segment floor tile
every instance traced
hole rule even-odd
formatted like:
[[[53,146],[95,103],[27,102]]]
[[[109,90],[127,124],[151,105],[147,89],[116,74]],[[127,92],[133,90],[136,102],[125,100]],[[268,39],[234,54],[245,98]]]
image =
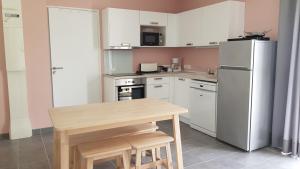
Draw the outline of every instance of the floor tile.
[[[19,149],[19,142],[18,140],[14,141],[5,140],[1,140],[0,143],[0,169],[18,169],[19,159],[19,153],[18,155]]]
[[[187,124],[181,123],[182,144],[184,164],[185,169],[300,169],[300,160],[293,159],[288,157],[282,156],[279,150],[271,148],[265,148],[249,153],[236,148],[221,142],[216,139],[190,128]],[[31,138],[24,139],[13,141],[4,140],[0,141],[0,169],[50,169],[52,162],[52,154],[53,138],[51,129],[47,129],[45,130],[41,130],[41,135],[37,135]],[[171,135],[173,131],[171,121],[166,121],[158,123],[161,130]],[[114,162],[107,162],[100,165],[95,165],[94,169],[114,169],[115,167]],[[171,144],[173,162],[176,164],[176,154],[174,143]],[[162,157],[165,158],[165,150],[161,149]],[[150,158],[148,158],[142,161],[150,161]]]
[[[40,135],[38,136],[33,136],[32,138],[24,139],[20,140],[20,147],[19,151],[20,161],[20,168],[30,167],[34,168],[35,167],[47,166],[47,168],[50,168],[46,154],[46,153],[42,140],[41,136]]]

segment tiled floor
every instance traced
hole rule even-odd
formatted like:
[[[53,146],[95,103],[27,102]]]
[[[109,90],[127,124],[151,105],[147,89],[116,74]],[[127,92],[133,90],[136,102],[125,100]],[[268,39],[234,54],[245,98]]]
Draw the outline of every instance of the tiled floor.
[[[243,152],[237,149],[222,143],[210,137],[190,128],[190,127],[182,123],[181,127],[184,162],[185,169],[300,169],[300,160],[292,159],[288,157],[281,156],[279,151],[271,148],[266,148],[250,153]],[[28,139],[24,139],[15,141],[1,140],[0,143],[0,169],[50,169],[52,160],[52,132],[42,130],[40,134]],[[172,131],[170,122],[165,122],[159,124],[161,130],[169,133]],[[114,169],[112,161],[99,166],[95,166],[95,169]]]

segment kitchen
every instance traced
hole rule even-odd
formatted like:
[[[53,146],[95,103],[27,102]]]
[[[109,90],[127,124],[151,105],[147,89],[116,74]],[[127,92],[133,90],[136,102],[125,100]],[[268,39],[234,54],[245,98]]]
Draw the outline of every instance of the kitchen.
[[[37,3],[22,3],[25,55],[28,91],[28,113],[25,128],[34,129],[33,134],[51,129],[52,124],[48,114],[48,108],[88,103],[102,102],[110,102],[135,98],[156,98],[189,109],[189,113],[180,115],[181,125],[184,129],[182,133],[184,166],[188,168],[207,165],[201,157],[206,155],[196,155],[198,159],[188,159],[190,152],[184,150],[189,144],[198,145],[196,139],[190,139],[184,140],[185,133],[192,133],[198,137],[203,137],[211,142],[206,145],[214,144],[216,140],[217,132],[227,127],[216,128],[220,117],[223,120],[238,121],[246,117],[238,117],[234,114],[217,115],[219,105],[220,87],[218,83],[223,82],[227,91],[245,91],[246,87],[229,87],[236,80],[241,80],[243,85],[249,85],[246,79],[234,79],[231,83],[225,80],[228,78],[226,72],[231,67],[240,66],[237,61],[231,65],[221,58],[232,60],[226,53],[230,53],[233,48],[237,51],[243,48],[242,52],[249,48],[258,47],[258,43],[244,44],[231,43],[236,45],[229,48],[223,47],[223,42],[244,35],[244,30],[253,32],[273,30],[266,33],[266,37],[271,37],[271,40],[277,40],[277,34],[279,1],[274,3],[267,0],[262,3],[271,6],[262,16],[257,11],[266,11],[259,8],[258,2],[250,1],[225,1],[211,2],[203,0],[198,4],[194,2],[186,3],[178,1],[178,7],[172,2],[161,2],[156,4],[148,2],[132,2],[128,3],[91,1],[74,3],[65,1],[51,0]],[[93,34],[99,34],[100,41],[96,42],[97,38],[82,34],[82,42],[77,44],[77,41],[60,41],[61,30],[75,30],[74,27],[80,27],[80,23],[76,23],[76,26],[62,24],[65,18],[70,17],[67,10],[81,10],[72,8],[83,8],[92,9],[93,21],[84,21],[84,17],[78,17],[76,21],[83,23],[96,23],[100,20],[99,27],[95,30],[95,24],[91,24],[87,30],[94,29]],[[64,46],[64,52],[77,57],[85,47],[94,57],[88,61],[83,57],[78,57],[77,61],[60,64],[62,59],[54,55],[61,53],[61,45],[75,45],[71,47]],[[242,146],[230,139],[238,136],[230,136],[229,140],[219,135],[218,139],[251,152],[253,150],[248,142],[250,138],[242,136]],[[89,79],[93,78],[93,83],[82,84],[78,82],[84,78],[83,70],[90,74]],[[257,72],[251,67],[256,63],[246,64],[251,78],[256,78],[261,83],[261,77],[255,76],[251,72]],[[4,127],[2,133],[9,131],[7,116],[2,114]],[[239,101],[246,95],[232,96],[231,105],[235,105],[234,100]],[[161,129],[169,130],[168,123],[158,123]],[[275,76],[272,65],[266,72],[270,73],[267,77]],[[238,106],[227,111],[242,111],[245,107]],[[235,124],[218,124],[218,126],[224,125],[232,129],[236,128]],[[241,133],[249,132],[247,126],[243,125]],[[275,55],[274,46],[270,48],[270,57]],[[72,37],[71,31],[64,32],[65,36]],[[41,26],[33,27],[35,21],[39,22]],[[271,119],[270,114],[266,113],[267,121]],[[224,73],[217,69],[224,66]],[[72,72],[68,72],[68,67],[72,65]],[[223,131],[225,135],[230,135],[230,131]],[[253,58],[259,58],[260,54],[255,54]],[[265,82],[270,82],[275,79],[269,78]],[[258,126],[256,122],[253,117],[253,125]],[[200,150],[196,147],[190,153]],[[245,167],[245,164],[239,164],[239,168]],[[273,150],[263,150],[273,154]],[[222,93],[225,98],[229,97],[226,93]],[[66,84],[62,79],[69,79]],[[260,86],[258,90],[253,91],[262,92]],[[219,146],[224,144],[220,142],[216,142]],[[30,135],[29,130],[23,133]],[[96,44],[97,48],[89,47]],[[76,73],[77,77],[69,76]],[[51,64],[53,70],[48,70]],[[15,72],[8,71],[8,75]],[[248,49],[249,54],[254,52]],[[46,54],[40,58],[41,53]],[[263,131],[269,133],[270,129]],[[58,10],[61,5],[63,10]],[[50,32],[49,36],[44,32]],[[5,110],[9,106],[3,106]],[[263,107],[269,110],[271,107]],[[274,87],[269,83],[270,88]],[[94,43],[90,43],[92,38]],[[256,98],[260,95],[252,96]],[[239,62],[243,64],[249,63]],[[63,76],[62,72],[66,72]],[[269,134],[259,133],[265,135]]]

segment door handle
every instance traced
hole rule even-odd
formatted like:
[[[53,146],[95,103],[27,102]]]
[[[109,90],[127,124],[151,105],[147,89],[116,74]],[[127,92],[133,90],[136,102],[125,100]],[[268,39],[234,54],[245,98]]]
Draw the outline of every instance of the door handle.
[[[61,67],[52,67],[52,70],[63,70],[65,68]]]

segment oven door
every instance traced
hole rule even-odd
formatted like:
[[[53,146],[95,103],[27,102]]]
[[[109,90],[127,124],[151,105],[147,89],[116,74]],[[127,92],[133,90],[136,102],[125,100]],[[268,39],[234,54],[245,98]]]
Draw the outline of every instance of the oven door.
[[[140,99],[145,97],[145,90],[144,92],[145,88],[144,85],[138,85],[134,86],[124,86],[118,87],[118,100],[120,101],[125,100]]]
[[[149,32],[143,32],[142,35],[142,46],[159,46],[159,33]]]

